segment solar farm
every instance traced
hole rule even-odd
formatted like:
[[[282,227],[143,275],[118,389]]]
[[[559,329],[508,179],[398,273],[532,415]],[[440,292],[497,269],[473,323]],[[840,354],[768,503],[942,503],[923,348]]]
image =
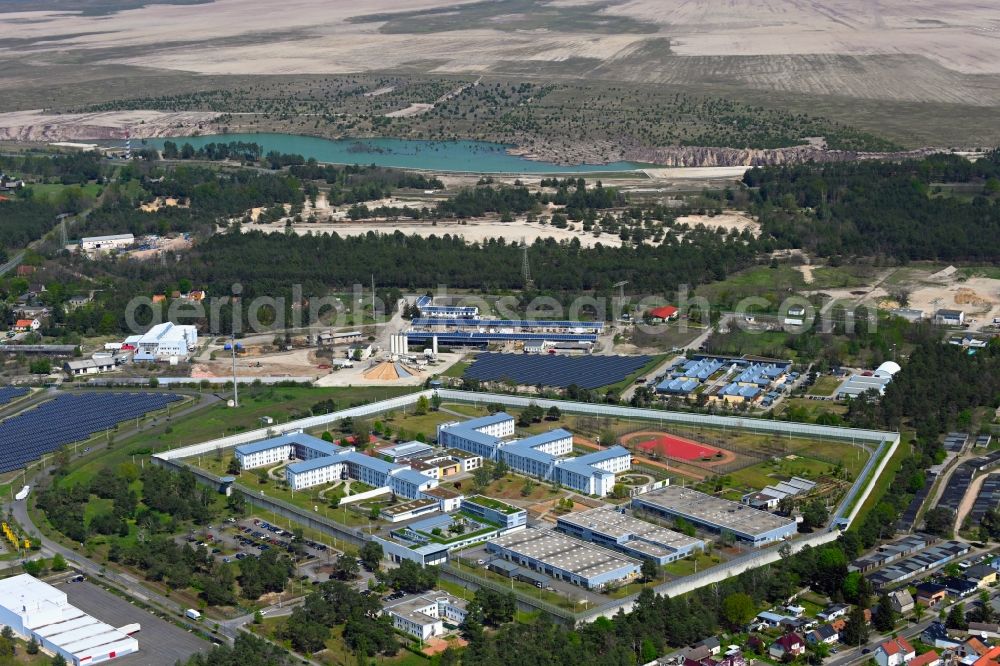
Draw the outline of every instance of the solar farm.
[[[37,407],[0,422],[0,473],[16,470],[28,463],[67,444],[87,439],[120,423],[166,407],[171,403],[181,400],[181,395],[153,393],[86,393],[82,394],[61,394]]]
[[[0,389],[0,406],[4,405],[28,394],[29,393],[29,389],[25,387],[3,386]]]
[[[574,385],[584,389],[593,389],[619,383],[651,362],[654,357],[646,355],[632,356],[568,356],[550,355],[544,356],[496,353],[480,353],[464,374],[465,378],[486,382],[511,381],[519,385],[533,386],[538,385],[564,388]]]

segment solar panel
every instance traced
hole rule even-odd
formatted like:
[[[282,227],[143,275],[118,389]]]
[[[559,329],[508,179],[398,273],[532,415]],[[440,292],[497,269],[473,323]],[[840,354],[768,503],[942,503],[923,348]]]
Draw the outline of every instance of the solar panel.
[[[39,406],[0,422],[0,473],[19,469],[27,463],[68,444],[87,439],[120,423],[166,407],[170,403],[180,400],[181,396],[176,394],[135,392],[137,393],[100,393],[60,394]]]
[[[482,381],[512,381],[520,385],[541,385],[565,388],[573,384],[587,390],[618,383],[650,362],[654,358],[646,355],[634,356],[583,356],[531,355],[492,353],[481,353],[463,375],[467,378]]]
[[[4,405],[16,399],[24,396],[29,393],[29,389],[25,387],[5,386],[0,387],[0,406]]]

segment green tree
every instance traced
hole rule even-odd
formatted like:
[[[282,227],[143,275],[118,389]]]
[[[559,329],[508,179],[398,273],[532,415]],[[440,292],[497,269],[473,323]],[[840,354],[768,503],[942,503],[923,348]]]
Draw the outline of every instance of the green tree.
[[[869,628],[865,620],[864,610],[861,605],[856,605],[852,609],[848,616],[844,629],[841,635],[844,643],[850,646],[858,646],[867,642],[869,635]]]
[[[61,554],[57,553],[53,557],[51,563],[51,570],[54,572],[61,572],[67,570],[67,563],[64,557]]]
[[[509,466],[503,459],[500,459],[492,466],[491,475],[492,480],[498,480],[504,477],[509,471]]]
[[[333,566],[333,571],[330,576],[332,579],[343,580],[352,580],[357,577],[360,569],[357,559],[345,553],[340,555],[335,562]]]
[[[374,541],[366,541],[360,550],[360,558],[365,568],[370,571],[378,571],[384,554],[382,546],[378,543]]]
[[[659,568],[656,563],[649,559],[643,559],[641,566],[641,574],[644,581],[649,582],[655,580],[659,574]]]
[[[956,603],[948,613],[945,623],[947,628],[959,630],[968,630],[968,622],[966,618],[964,603]]]
[[[416,402],[414,410],[414,414],[418,416],[426,415],[428,413],[430,406],[429,399],[425,396],[420,396]]]
[[[32,655],[38,654],[40,650],[40,646],[37,640],[33,634],[31,638],[27,644],[26,649],[27,654]]]
[[[879,598],[873,621],[875,628],[882,633],[887,633],[893,630],[896,620],[896,614],[888,594],[882,594]]]
[[[742,631],[745,626],[756,616],[756,608],[752,599],[748,594],[739,592],[728,595],[723,601],[722,606],[722,614],[729,627],[735,631]]]

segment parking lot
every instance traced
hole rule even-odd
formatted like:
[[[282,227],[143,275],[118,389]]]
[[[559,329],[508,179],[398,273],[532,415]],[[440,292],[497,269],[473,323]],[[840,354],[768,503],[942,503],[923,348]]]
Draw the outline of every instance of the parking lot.
[[[132,623],[140,623],[141,631],[135,635],[141,649],[138,653],[117,659],[115,663],[149,666],[172,666],[179,661],[184,661],[193,654],[211,647],[210,643],[153,614],[142,609],[92,583],[84,581],[60,583],[56,586],[66,593],[70,603],[103,622],[115,627],[120,627]]]
[[[188,543],[193,547],[204,546],[215,557],[224,562],[234,562],[250,557],[258,557],[267,550],[276,549],[281,552],[287,552],[295,561],[298,575],[310,575],[317,565],[332,562],[341,552],[328,545],[307,539],[301,543],[301,554],[295,556],[292,533],[261,519],[249,518],[234,522],[226,522],[197,530],[186,536],[178,537],[179,541]]]

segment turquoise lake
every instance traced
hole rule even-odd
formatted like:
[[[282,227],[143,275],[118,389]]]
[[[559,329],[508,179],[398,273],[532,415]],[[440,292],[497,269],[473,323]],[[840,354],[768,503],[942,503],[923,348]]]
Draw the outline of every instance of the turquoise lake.
[[[385,138],[333,140],[299,135],[263,133],[236,133],[229,134],[151,139],[136,143],[162,148],[164,141],[173,141],[180,146],[189,142],[195,149],[210,143],[247,142],[262,145],[264,152],[275,151],[288,154],[298,154],[321,162],[337,164],[375,164],[380,166],[441,171],[487,173],[590,173],[634,170],[643,166],[632,162],[617,162],[599,165],[580,165],[568,166],[532,160],[507,154],[508,145],[477,141],[434,141]]]

